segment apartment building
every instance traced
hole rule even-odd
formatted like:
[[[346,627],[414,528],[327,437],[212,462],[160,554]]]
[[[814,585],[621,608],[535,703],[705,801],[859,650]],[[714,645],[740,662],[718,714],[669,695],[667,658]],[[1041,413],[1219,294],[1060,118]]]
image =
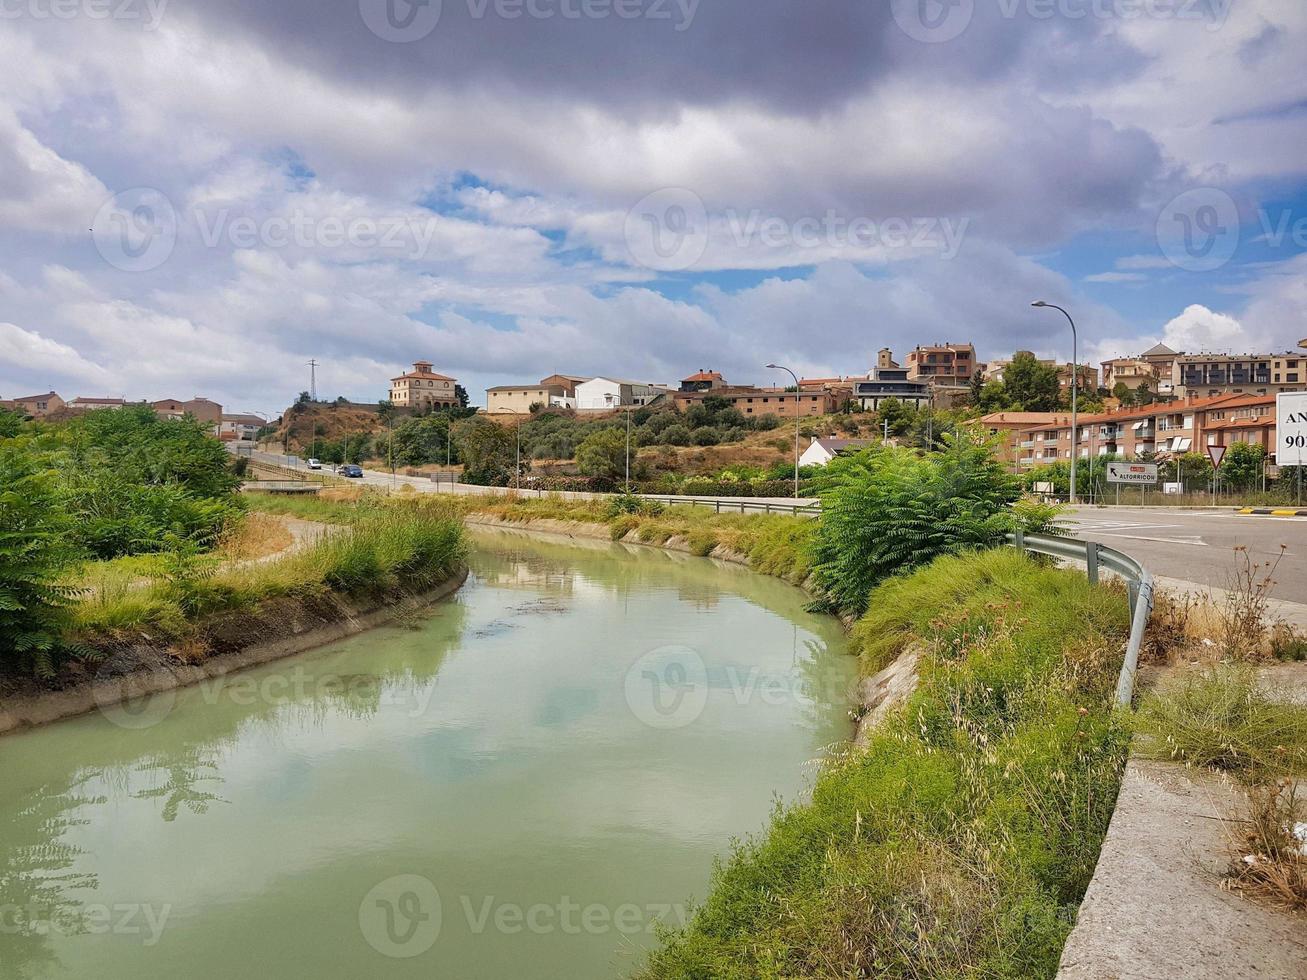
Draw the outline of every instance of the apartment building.
[[[921,381],[944,386],[968,386],[972,376],[984,367],[977,362],[974,346],[970,343],[964,344],[945,343],[926,346],[920,345],[908,352],[906,360],[907,379],[913,381]]]
[[[1141,358],[1115,358],[1101,362],[1103,388],[1111,391],[1119,384],[1123,384],[1132,391],[1138,391],[1141,385],[1151,392],[1158,393],[1161,381],[1153,365]],[[1166,377],[1169,389],[1169,380],[1170,376],[1169,371]]]
[[[932,383],[925,380],[915,380],[910,377],[910,368],[899,367],[882,351],[876,367],[869,371],[865,379],[854,382],[853,396],[864,410],[873,411],[878,410],[882,402],[891,399],[916,407],[931,406],[934,390]]]
[[[1168,457],[1205,451],[1207,446],[1229,445],[1237,441],[1263,445],[1270,453],[1275,447],[1275,395],[1240,396],[1220,395],[1209,398],[1194,398],[1081,416],[1077,419],[1077,447],[1079,459],[1112,455],[1131,459],[1146,455]],[[1069,416],[1059,414],[1056,419],[1013,432],[1009,438],[1020,468],[1071,458],[1071,426]]]
[[[980,421],[990,435],[998,437],[998,456],[1005,462],[1014,466],[1020,464],[1022,457],[1022,449],[1033,449],[1033,438],[1026,434],[1036,426],[1049,426],[1063,413],[1004,411],[983,416]]]
[[[412,371],[391,379],[389,399],[396,407],[420,411],[459,407],[459,402],[456,391],[456,379],[433,371],[432,362],[416,361]]]
[[[1224,394],[1266,395],[1278,392],[1307,390],[1307,354],[1286,352],[1279,354],[1182,354],[1175,357],[1170,379],[1176,396],[1214,397]]]

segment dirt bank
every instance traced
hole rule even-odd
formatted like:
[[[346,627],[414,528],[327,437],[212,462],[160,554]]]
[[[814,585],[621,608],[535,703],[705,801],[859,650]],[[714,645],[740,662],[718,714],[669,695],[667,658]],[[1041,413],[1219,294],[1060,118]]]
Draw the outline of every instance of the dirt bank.
[[[331,595],[300,599],[282,598],[266,602],[255,610],[218,614],[198,625],[199,643],[208,654],[194,662],[187,661],[185,651],[142,635],[107,648],[105,658],[93,665],[94,675],[61,677],[61,687],[53,690],[31,678],[9,679],[0,702],[0,735],[106,708],[146,695],[156,694],[297,654],[384,624],[454,593],[468,577],[466,567],[436,588],[420,595],[401,595],[359,604]]]

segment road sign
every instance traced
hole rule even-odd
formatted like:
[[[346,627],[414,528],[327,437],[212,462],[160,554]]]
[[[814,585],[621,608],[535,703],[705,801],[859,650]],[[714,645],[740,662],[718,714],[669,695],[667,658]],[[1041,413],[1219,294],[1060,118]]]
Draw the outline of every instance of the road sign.
[[[1276,464],[1280,466],[1298,466],[1307,465],[1307,392],[1280,392],[1277,396],[1277,440],[1275,450]]]
[[[1107,479],[1109,483],[1143,485],[1155,485],[1158,479],[1158,469],[1157,464],[1114,461],[1106,463],[1107,473]]]
[[[1210,445],[1205,448],[1214,468],[1219,468],[1226,452],[1227,447],[1214,445]]]

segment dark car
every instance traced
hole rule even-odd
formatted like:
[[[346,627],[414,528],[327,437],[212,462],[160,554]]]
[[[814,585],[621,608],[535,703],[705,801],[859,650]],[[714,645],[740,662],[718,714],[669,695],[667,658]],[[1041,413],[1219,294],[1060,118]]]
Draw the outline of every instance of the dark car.
[[[362,468],[355,464],[346,464],[339,469],[339,474],[345,477],[352,478],[362,478],[364,474]]]

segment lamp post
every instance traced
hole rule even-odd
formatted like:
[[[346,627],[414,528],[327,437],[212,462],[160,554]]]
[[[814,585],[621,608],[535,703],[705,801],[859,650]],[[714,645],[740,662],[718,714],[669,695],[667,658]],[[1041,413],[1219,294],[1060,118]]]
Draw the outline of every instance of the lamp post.
[[[1035,301],[1031,305],[1037,308],[1051,308],[1063,313],[1071,327],[1073,342],[1073,350],[1071,380],[1071,453],[1069,502],[1074,505],[1077,501],[1076,482],[1078,420],[1077,416],[1078,342],[1075,324],[1070,314],[1062,307],[1042,301]]]
[[[800,440],[800,403],[799,380],[796,374],[791,369],[772,363],[765,366],[769,369],[782,370],[790,374],[794,380],[796,392],[795,431],[794,494],[795,499],[799,498]]]

